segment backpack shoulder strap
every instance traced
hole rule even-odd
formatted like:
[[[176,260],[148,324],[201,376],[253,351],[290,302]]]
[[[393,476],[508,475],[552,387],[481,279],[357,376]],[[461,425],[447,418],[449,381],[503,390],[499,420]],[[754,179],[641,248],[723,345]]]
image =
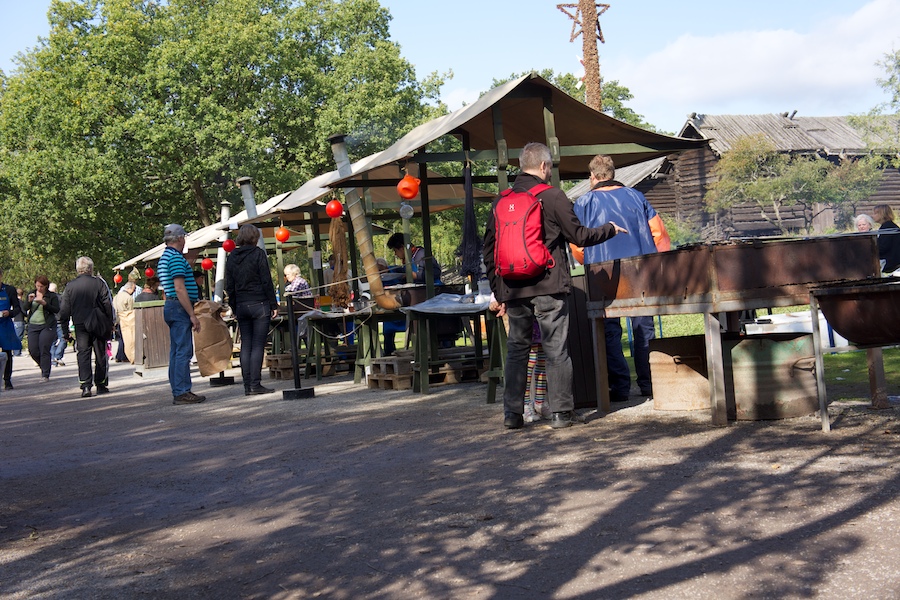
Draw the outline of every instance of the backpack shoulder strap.
[[[531,195],[536,196],[546,190],[551,188],[553,186],[543,183],[539,183],[530,189],[529,192]]]

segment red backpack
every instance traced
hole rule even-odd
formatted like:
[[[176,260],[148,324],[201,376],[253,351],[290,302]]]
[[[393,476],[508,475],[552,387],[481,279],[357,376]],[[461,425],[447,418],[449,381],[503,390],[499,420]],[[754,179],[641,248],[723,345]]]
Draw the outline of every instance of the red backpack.
[[[494,207],[495,235],[494,258],[495,273],[505,279],[516,280],[532,278],[553,267],[555,263],[543,239],[542,206],[541,201],[535,196],[551,187],[543,183],[535,186],[526,192],[518,192],[508,189],[502,192]]]

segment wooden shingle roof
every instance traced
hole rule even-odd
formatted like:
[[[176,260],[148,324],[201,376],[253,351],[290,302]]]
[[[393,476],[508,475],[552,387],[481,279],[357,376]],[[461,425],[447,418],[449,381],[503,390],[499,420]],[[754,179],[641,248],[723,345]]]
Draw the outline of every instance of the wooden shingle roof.
[[[869,150],[864,135],[850,125],[848,117],[802,117],[787,114],[737,115],[709,115],[693,113],[688,119],[678,136],[683,137],[709,140],[712,150],[720,156],[732,147],[737,139],[751,135],[762,134],[772,142],[778,151],[796,154],[817,154],[831,156],[868,154]],[[877,149],[880,140],[872,138],[871,143]]]

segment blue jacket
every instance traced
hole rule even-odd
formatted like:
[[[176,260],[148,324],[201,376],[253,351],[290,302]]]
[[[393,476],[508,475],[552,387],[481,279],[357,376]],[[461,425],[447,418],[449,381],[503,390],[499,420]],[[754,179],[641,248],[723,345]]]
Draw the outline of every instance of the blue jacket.
[[[577,199],[574,210],[581,223],[588,227],[596,227],[610,222],[614,222],[627,230],[628,234],[618,235],[602,244],[584,248],[585,264],[595,263],[658,252],[649,223],[657,214],[642,193],[626,186],[607,191],[593,190]]]

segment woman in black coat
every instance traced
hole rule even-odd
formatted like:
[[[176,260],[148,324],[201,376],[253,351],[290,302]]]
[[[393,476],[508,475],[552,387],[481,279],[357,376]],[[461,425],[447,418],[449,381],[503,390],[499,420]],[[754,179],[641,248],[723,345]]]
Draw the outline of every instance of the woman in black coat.
[[[235,241],[238,247],[228,257],[225,270],[225,285],[228,301],[238,321],[241,341],[240,359],[245,395],[253,395],[271,393],[276,391],[265,387],[260,383],[262,366],[271,318],[277,316],[278,305],[266,252],[257,245],[260,233],[254,225],[246,224],[241,226]]]
[[[35,278],[35,289],[27,298],[34,298],[27,302],[26,311],[28,323],[27,328],[29,354],[41,369],[42,376],[41,381],[45,382],[49,381],[51,366],[51,349],[57,338],[57,315],[60,309],[60,300],[57,294],[49,291],[49,281],[46,276],[42,275]]]
[[[879,232],[891,232],[884,234],[879,234],[877,242],[879,255],[882,267],[882,272],[886,274],[892,274],[900,268],[900,232],[897,225],[894,221],[894,212],[888,204],[879,204],[874,207],[873,212],[874,220],[880,224]]]

